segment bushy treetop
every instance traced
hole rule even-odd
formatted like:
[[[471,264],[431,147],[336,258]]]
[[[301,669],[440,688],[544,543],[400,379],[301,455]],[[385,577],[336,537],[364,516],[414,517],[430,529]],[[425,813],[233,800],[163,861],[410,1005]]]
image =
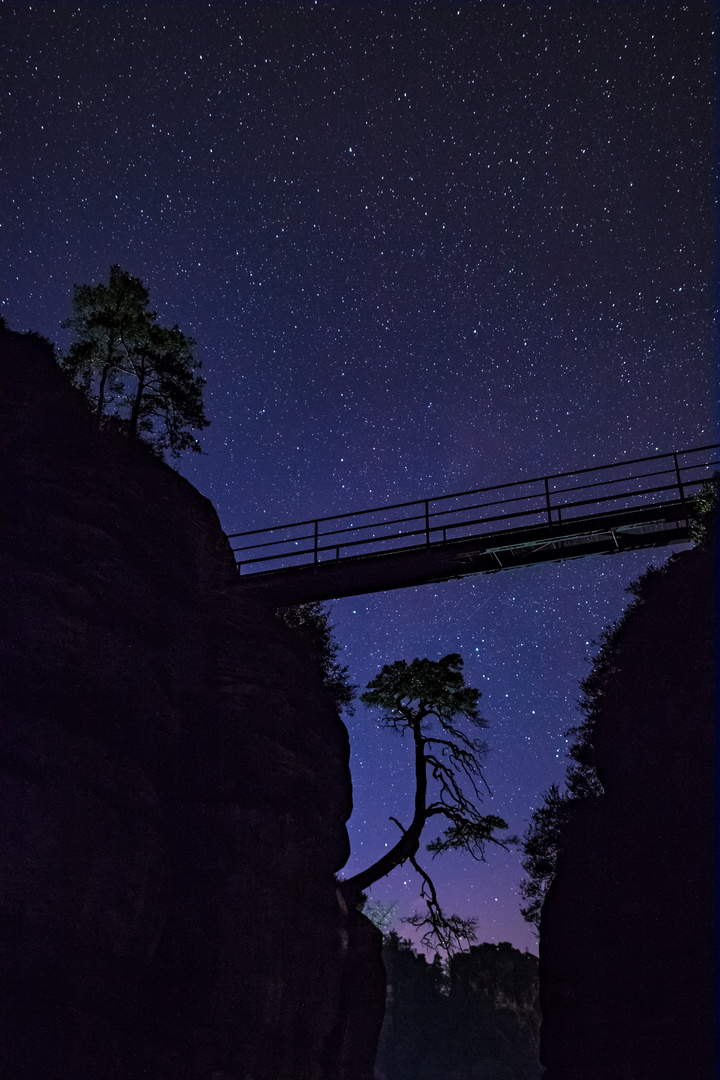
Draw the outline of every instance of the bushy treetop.
[[[463,660],[459,654],[449,654],[440,660],[414,659],[410,665],[403,659],[384,666],[381,671],[368,685],[360,700],[365,704],[383,710],[383,720],[387,726],[394,727],[408,723],[410,715],[419,716],[422,722],[428,716],[434,716],[446,730],[456,716],[461,715],[479,728],[487,725],[478,713],[479,690],[465,685],[462,672]]]
[[[194,341],[175,326],[170,328],[159,325],[156,312],[148,310],[149,294],[142,281],[115,265],[110,268],[108,284],[75,286],[72,304],[73,315],[61,324],[75,333],[75,340],[60,362],[76,386],[80,388],[93,409],[99,426],[110,426],[144,442],[160,456],[166,451],[177,458],[182,450],[201,450],[191,430],[209,426],[203,407],[202,393],[205,380],[196,373],[202,364],[193,357]]]

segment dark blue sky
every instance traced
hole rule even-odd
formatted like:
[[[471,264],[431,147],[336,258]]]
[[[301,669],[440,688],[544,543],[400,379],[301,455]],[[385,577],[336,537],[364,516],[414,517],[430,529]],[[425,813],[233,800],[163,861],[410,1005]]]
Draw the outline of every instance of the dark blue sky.
[[[104,280],[113,262],[145,280],[161,319],[196,337],[207,383],[205,457],[188,456],[180,468],[214,503],[228,532],[714,442],[717,436],[714,298],[715,25],[713,3],[596,2],[316,3],[81,3],[2,5],[1,312],[15,330],[34,329],[67,346],[59,321],[68,314],[73,284]],[[626,586],[654,556],[638,552],[336,602],[333,615],[353,680],[364,685],[385,661],[461,651],[469,682],[481,688],[491,750],[485,774],[495,797],[486,804],[521,833],[546,786],[563,775],[564,730],[578,719],[574,705],[595,637],[623,610]],[[402,815],[409,796],[408,746],[376,731],[368,713],[349,719],[356,810],[351,823],[352,873],[396,838],[389,814]],[[434,865],[447,908],[478,917],[480,939],[534,947],[534,936],[518,914],[519,856],[498,853],[484,866],[449,855]],[[372,894],[412,909],[413,876],[399,871]]]

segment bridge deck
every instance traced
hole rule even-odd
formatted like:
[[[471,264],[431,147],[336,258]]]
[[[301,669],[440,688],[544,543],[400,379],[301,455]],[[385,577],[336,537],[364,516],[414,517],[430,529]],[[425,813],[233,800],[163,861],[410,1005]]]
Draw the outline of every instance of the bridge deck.
[[[489,573],[535,564],[679,543],[689,540],[688,502],[717,464],[717,444],[704,447],[468,491],[455,494],[236,534],[229,539],[245,543],[235,545],[242,589],[265,595],[278,605],[342,597],[442,581],[478,573]]]

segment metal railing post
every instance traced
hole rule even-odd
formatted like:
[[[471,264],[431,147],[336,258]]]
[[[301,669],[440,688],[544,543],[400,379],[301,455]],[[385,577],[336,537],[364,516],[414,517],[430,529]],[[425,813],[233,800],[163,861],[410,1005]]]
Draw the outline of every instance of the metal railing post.
[[[545,488],[546,502],[548,518],[548,522],[551,527],[553,523],[552,518],[552,510],[550,497],[549,482],[547,476],[544,480]]]
[[[672,454],[674,462],[677,483],[681,501],[684,506],[685,502],[684,487],[683,487],[679,465],[677,452]]]
[[[496,550],[485,547],[485,538],[500,532],[507,548],[534,550],[533,544],[571,547],[573,535],[581,538],[599,530],[606,536],[619,528],[614,545],[624,550],[626,532],[643,547],[680,542],[675,535],[681,527],[686,530],[694,491],[711,468],[718,466],[717,454],[720,444],[693,448],[503,484],[358,511],[230,534],[239,577],[248,578],[312,566],[320,574],[320,541],[336,536],[336,544],[323,545],[323,563],[341,562],[340,547],[348,548],[341,561],[359,564],[368,554],[400,557],[404,548],[418,552],[423,534],[429,561],[432,547],[439,551],[444,545],[457,544],[459,553],[468,552],[477,541],[478,552]],[[549,532],[538,540],[538,484],[544,485],[544,500]],[[667,534],[639,527],[644,521],[656,526],[655,513]],[[622,466],[623,474],[619,479],[605,470],[618,470]],[[679,457],[693,458],[681,467]],[[686,494],[683,471],[689,472]],[[675,493],[668,474],[675,477]],[[468,572],[486,572],[470,568]]]

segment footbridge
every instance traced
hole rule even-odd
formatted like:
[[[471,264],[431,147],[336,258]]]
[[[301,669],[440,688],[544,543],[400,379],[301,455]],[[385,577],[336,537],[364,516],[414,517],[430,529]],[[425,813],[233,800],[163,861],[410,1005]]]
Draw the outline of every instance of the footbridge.
[[[478,488],[468,491],[231,534],[242,589],[281,605],[343,597],[444,581],[481,573],[494,573],[531,565],[687,542],[692,498],[717,468],[719,443],[696,448]]]

